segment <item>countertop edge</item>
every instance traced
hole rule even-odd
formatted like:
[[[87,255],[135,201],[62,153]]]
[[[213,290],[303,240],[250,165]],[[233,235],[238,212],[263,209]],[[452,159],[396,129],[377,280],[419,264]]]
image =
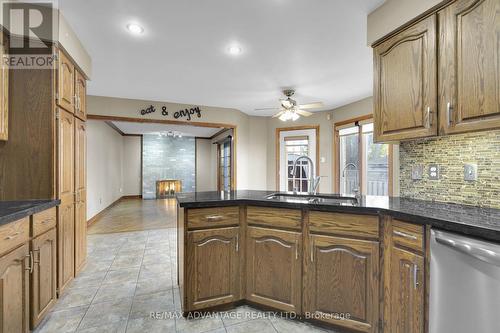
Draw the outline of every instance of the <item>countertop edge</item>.
[[[5,225],[32,215],[57,206],[61,203],[59,199],[55,199],[53,200],[43,201],[35,200],[26,200],[27,203],[33,201],[33,206],[23,209],[7,215],[0,216],[0,226]]]

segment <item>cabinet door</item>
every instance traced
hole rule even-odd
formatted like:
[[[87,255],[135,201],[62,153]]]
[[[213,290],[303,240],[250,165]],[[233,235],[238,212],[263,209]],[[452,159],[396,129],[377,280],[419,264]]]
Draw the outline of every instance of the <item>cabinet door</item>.
[[[75,120],[73,115],[59,108],[58,139],[59,152],[58,156],[59,170],[58,184],[61,203],[59,207],[58,236],[58,262],[59,278],[58,283],[60,293],[68,283],[74,276],[74,235],[75,209],[74,205],[75,201],[75,175],[74,171],[75,156],[74,152],[75,148]]]
[[[86,80],[84,76],[76,69],[75,82],[76,97],[75,106],[75,115],[82,120],[86,120]]]
[[[437,99],[436,16],[433,15],[396,35],[374,48],[374,110],[375,138],[376,142],[400,140],[432,136],[437,135]]]
[[[377,332],[378,328],[379,300],[379,242],[327,236],[310,235],[309,254],[306,260],[305,289],[305,311],[312,314],[315,319],[361,332]]]
[[[31,279],[31,328],[33,329],[40,323],[43,318],[50,310],[57,300],[56,291],[57,274],[56,261],[57,256],[56,249],[56,229],[53,229],[32,240],[32,250],[34,258],[34,267]]]
[[[252,227],[248,227],[247,232],[246,272],[247,276],[246,284],[246,298],[250,301],[285,311],[290,312],[300,313],[301,309],[302,272],[301,265],[301,233],[264,228]]]
[[[8,122],[9,104],[8,100],[9,88],[9,72],[8,67],[4,60],[8,49],[8,39],[4,33],[0,33],[0,37],[2,40],[0,47],[0,61],[1,59],[0,68],[0,140],[8,140]]]
[[[0,258],[0,333],[14,333],[29,332],[29,256],[29,248],[27,243],[19,248]]]
[[[87,232],[86,209],[86,123],[76,118],[75,135],[75,191],[76,195],[75,206],[75,275],[79,272],[85,263],[87,254]]]
[[[240,270],[239,226],[234,228],[228,228],[207,230],[193,231],[188,232],[187,259],[187,289],[186,293],[187,301],[187,306],[186,311],[191,311],[200,309],[234,302],[240,299],[240,286],[239,282]]]
[[[421,256],[396,247],[392,247],[390,257],[390,264],[385,266],[386,287],[384,288],[388,294],[384,298],[385,310],[384,316],[385,320],[385,331],[393,333],[424,333],[424,282],[424,258]]]
[[[499,0],[458,0],[439,12],[440,44],[439,52],[440,100],[440,130],[441,134],[500,128],[500,49],[497,44],[500,33],[500,4]]]
[[[69,58],[59,49],[58,56],[58,73],[57,104],[69,112],[74,114],[75,98],[75,92],[74,88],[75,78],[75,68],[73,64]]]

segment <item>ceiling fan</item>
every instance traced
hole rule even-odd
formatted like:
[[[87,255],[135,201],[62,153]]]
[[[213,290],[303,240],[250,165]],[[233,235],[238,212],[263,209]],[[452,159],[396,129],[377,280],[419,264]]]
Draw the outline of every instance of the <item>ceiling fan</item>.
[[[312,113],[304,110],[309,109],[321,108],[324,104],[322,102],[318,102],[306,104],[297,104],[296,100],[290,98],[295,94],[295,90],[291,89],[284,89],[283,94],[287,97],[280,100],[280,107],[274,108],[270,108],[256,109],[256,111],[271,110],[280,110],[271,117],[278,118],[282,121],[286,121],[290,120],[294,121],[298,119],[302,116],[306,117],[312,115]]]

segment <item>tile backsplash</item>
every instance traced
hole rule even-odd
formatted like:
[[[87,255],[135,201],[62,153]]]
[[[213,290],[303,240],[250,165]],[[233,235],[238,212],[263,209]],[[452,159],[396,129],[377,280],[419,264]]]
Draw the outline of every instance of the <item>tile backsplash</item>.
[[[464,204],[487,207],[500,208],[500,130],[480,132],[404,142],[400,143],[400,196],[421,199]],[[478,181],[464,181],[464,166],[467,162],[477,164],[478,170]],[[419,180],[412,180],[412,165],[422,164],[424,168],[423,178]],[[440,176],[438,181],[429,179],[428,170],[430,163],[439,165]]]

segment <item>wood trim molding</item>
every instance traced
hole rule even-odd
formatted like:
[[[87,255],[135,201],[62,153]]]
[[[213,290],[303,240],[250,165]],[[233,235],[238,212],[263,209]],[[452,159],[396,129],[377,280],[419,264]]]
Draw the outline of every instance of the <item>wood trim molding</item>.
[[[93,120],[116,121],[130,122],[143,123],[171,124],[177,125],[192,126],[204,127],[219,128],[230,128],[234,129],[237,127],[236,125],[220,123],[200,122],[193,122],[172,120],[158,119],[140,118],[113,116],[96,115],[88,114],[87,119]]]
[[[118,128],[112,121],[104,121],[105,125],[106,124],[113,129],[119,134],[122,136],[123,136],[126,134]]]
[[[316,174],[319,175],[320,147],[320,125],[305,125],[301,126],[296,126],[290,127],[276,128],[275,133],[275,139],[276,171],[275,169],[276,177],[276,188],[278,192],[280,189],[280,133],[284,131],[305,130],[310,130],[312,129],[316,131]]]
[[[373,119],[373,114],[369,114],[361,116],[353,118],[352,118],[334,123],[334,130],[336,130],[336,128],[342,126],[352,123]]]

